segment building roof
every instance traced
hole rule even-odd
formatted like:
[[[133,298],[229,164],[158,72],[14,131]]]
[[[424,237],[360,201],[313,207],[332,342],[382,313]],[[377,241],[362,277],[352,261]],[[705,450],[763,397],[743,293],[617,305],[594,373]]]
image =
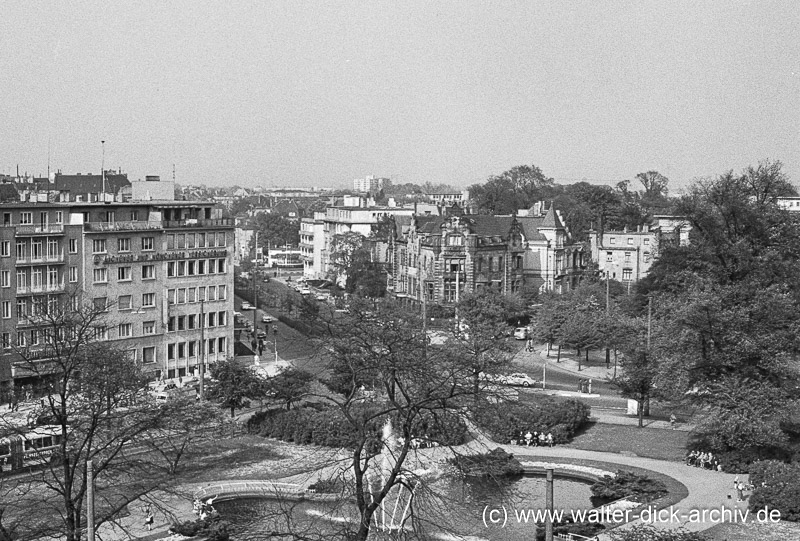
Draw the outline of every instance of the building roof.
[[[564,228],[564,224],[561,221],[560,217],[556,211],[552,204],[544,218],[543,222],[539,227],[543,228],[562,229]]]
[[[539,229],[544,221],[545,217],[539,216],[518,216],[517,221],[521,224],[525,238],[529,241],[533,241],[537,240],[544,241],[548,239],[539,231]]]

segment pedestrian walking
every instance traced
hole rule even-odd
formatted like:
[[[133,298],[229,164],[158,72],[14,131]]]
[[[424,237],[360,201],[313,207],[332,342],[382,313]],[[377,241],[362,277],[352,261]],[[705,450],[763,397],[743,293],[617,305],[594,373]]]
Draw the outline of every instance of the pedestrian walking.
[[[737,502],[741,502],[744,501],[744,495],[743,493],[745,488],[743,483],[739,483],[736,488],[737,492]]]
[[[150,504],[147,504],[144,511],[145,517],[144,521],[148,531],[151,531],[153,522],[154,522],[154,518]]]
[[[584,381],[582,378],[578,383],[578,391],[582,393],[583,391]]]
[[[677,419],[673,412],[671,415],[669,420],[672,430],[675,430],[676,423]]]
[[[734,488],[738,487],[738,486],[740,483],[739,477],[737,474],[736,476],[733,483],[734,483]]]
[[[551,447],[552,448],[554,444],[554,441],[552,433],[548,433],[546,437],[546,440],[550,448]]]

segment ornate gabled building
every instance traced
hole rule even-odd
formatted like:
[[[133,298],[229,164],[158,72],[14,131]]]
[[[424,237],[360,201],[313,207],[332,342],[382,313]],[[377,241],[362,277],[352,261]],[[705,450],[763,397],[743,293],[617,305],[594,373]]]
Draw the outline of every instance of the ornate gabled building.
[[[455,204],[445,216],[414,216],[407,220],[395,219],[395,229],[390,245],[390,288],[396,296],[434,303],[449,304],[457,302],[462,294],[486,288],[492,288],[505,293],[518,292],[524,288],[563,291],[573,288],[579,282],[586,264],[582,245],[571,243],[568,231],[557,212],[552,208],[543,216],[502,216],[465,214]]]

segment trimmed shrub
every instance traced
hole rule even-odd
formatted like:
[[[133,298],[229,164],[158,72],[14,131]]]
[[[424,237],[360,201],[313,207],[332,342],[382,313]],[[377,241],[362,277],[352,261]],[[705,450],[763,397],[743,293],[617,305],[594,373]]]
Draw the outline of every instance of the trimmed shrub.
[[[206,541],[229,541],[230,537],[228,530],[228,523],[217,516],[216,517],[178,523],[170,527],[170,532],[189,537],[201,536]]]
[[[756,488],[749,498],[749,510],[754,513],[766,507],[779,510],[781,514],[780,519],[795,522],[800,521],[800,464],[793,463],[789,464],[779,461],[769,460],[754,463],[750,469],[750,481]]]
[[[574,399],[560,399],[544,396],[531,403],[509,404],[511,403],[485,404],[476,410],[474,417],[476,424],[496,441],[505,443],[512,439],[517,439],[520,432],[539,432],[552,433],[555,443],[566,443],[573,437],[576,431],[588,421],[590,413],[590,407],[584,403]]]
[[[335,408],[304,407],[288,410],[278,409],[255,413],[247,422],[246,427],[249,433],[297,443],[312,444],[337,448],[353,446],[357,439],[357,434],[352,425],[347,422]],[[414,437],[421,438],[444,445],[458,445],[468,440],[468,429],[462,419],[454,413],[446,412],[435,415],[428,412],[419,416],[409,430]],[[379,417],[369,422],[368,431],[372,436],[371,449],[377,451],[381,444],[380,439],[384,422]],[[361,405],[353,410],[354,415],[363,419],[374,415],[381,404],[370,403]],[[396,433],[403,433],[404,428],[398,418],[394,423]]]
[[[513,455],[506,452],[500,448],[496,448],[488,453],[482,453],[471,455],[457,456],[447,461],[454,465],[464,476],[471,477],[493,477],[491,478],[517,476],[524,474],[524,470],[521,464]]]
[[[647,503],[655,500],[667,494],[668,490],[663,482],[649,478],[648,476],[618,469],[615,476],[605,476],[593,484],[590,489],[593,495],[593,503],[604,503],[626,497],[641,503]]]

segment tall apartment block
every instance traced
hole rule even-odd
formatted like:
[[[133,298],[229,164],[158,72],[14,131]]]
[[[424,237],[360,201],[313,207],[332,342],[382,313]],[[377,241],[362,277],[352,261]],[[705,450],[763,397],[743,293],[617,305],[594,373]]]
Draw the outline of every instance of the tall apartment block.
[[[87,305],[105,311],[102,325],[97,328],[97,338],[111,341],[152,374],[153,379],[175,378],[195,374],[203,357],[210,364],[233,355],[233,268],[234,220],[222,216],[212,203],[180,201],[145,201],[124,203],[12,203],[0,205],[0,343],[0,391],[42,383],[42,376],[27,370],[19,355],[40,360],[46,368],[48,352],[38,323],[46,310],[73,309]]]

